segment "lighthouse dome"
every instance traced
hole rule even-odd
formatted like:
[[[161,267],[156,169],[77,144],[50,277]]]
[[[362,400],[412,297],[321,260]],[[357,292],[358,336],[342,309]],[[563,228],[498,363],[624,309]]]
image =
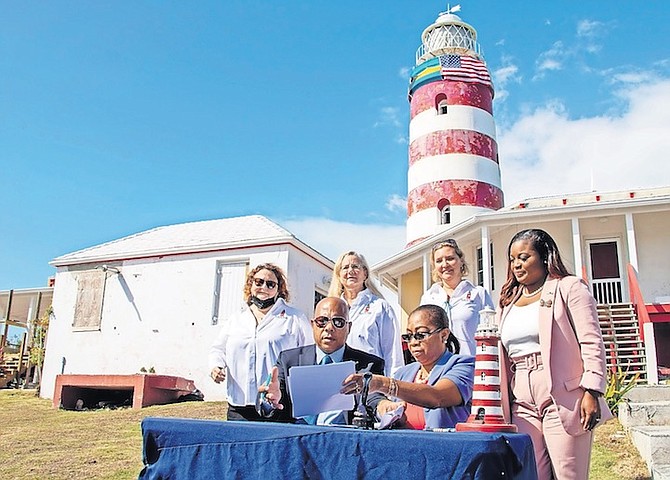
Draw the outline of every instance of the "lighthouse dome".
[[[468,55],[480,58],[481,54],[480,46],[477,41],[477,32],[472,26],[466,23],[458,16],[449,12],[442,12],[435,21],[422,32],[422,44],[417,51],[416,56],[416,66],[431,58],[446,54]]]

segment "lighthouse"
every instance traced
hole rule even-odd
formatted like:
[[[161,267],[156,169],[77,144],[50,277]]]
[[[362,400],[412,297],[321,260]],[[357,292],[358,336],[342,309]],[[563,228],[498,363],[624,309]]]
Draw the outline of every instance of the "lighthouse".
[[[416,64],[411,73],[409,88],[410,109],[407,214],[407,247],[480,213],[499,209],[503,204],[495,125],[492,108],[494,93],[491,77],[481,54],[475,29],[453,13],[461,8],[455,7],[440,14],[434,23],[422,32],[422,43],[416,54]]]

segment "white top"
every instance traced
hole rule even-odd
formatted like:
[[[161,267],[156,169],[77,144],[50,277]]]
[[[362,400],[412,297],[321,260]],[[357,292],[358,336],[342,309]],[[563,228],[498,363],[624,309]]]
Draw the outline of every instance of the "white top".
[[[255,405],[258,388],[266,379],[272,368],[276,364],[280,351],[314,343],[313,335],[310,323],[306,315],[295,308],[287,304],[280,297],[257,326],[255,317],[247,305],[238,313],[225,321],[216,340],[210,349],[208,360],[210,370],[217,366],[226,368],[227,398],[229,403],[236,406]]]
[[[421,297],[420,305],[432,304],[440,306],[446,310],[450,320],[450,330],[459,341],[461,348],[459,353],[463,355],[475,355],[476,349],[476,342],[474,337],[479,321],[479,312],[487,306],[494,310],[493,302],[489,294],[483,287],[473,285],[468,279],[463,279],[454,290],[450,299],[440,283],[434,283]]]
[[[377,356],[385,360],[385,375],[392,375],[396,370],[404,365],[404,360],[400,338],[400,325],[392,308],[388,302],[365,289],[359,293],[350,306],[349,315],[352,326],[346,343],[351,347]]]
[[[539,333],[539,306],[540,302],[538,301],[524,306],[519,306],[513,305],[506,316],[502,326],[501,336],[501,340],[509,356],[513,358],[534,353],[540,352]]]

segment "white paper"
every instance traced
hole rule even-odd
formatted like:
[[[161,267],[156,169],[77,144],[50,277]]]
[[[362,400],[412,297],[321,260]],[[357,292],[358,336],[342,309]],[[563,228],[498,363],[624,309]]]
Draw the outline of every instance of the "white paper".
[[[324,365],[302,366],[295,366],[290,369],[287,381],[293,405],[293,417],[300,417],[308,415],[317,415],[323,412],[338,410],[352,410],[354,406],[354,395],[339,394],[344,379],[355,372],[355,361],[333,363]]]
[[[380,421],[380,425],[379,423],[378,429],[384,429],[388,428],[398,421],[402,416],[404,412],[405,408],[403,405],[399,405],[397,408],[382,415]]]

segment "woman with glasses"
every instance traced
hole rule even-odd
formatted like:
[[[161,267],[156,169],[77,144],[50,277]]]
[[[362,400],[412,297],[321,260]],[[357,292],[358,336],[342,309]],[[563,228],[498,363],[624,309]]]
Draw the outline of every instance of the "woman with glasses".
[[[468,267],[463,252],[453,238],[437,243],[432,247],[430,256],[433,284],[423,295],[420,302],[421,305],[430,304],[441,306],[447,313],[454,334],[461,344],[461,354],[475,355],[475,344],[474,335],[479,322],[479,312],[487,306],[494,310],[493,303],[489,294],[483,287],[475,285],[463,277],[468,274]]]
[[[288,304],[289,294],[285,275],[280,268],[268,263],[256,266],[247,275],[244,287],[244,308],[225,322],[209,353],[209,365],[212,379],[218,384],[227,379],[228,420],[263,420],[256,410],[256,400],[259,386],[266,380],[277,360],[281,351],[314,343],[309,320],[305,314]]]
[[[418,429],[443,428],[451,428],[467,419],[469,415],[474,382],[474,357],[467,355],[459,355],[459,343],[449,328],[448,318],[443,308],[433,305],[423,305],[414,310],[408,318],[407,333],[402,335],[403,341],[408,343],[410,351],[417,361],[401,368],[391,377],[373,375],[369,382],[369,392],[377,392],[369,397],[368,404],[376,410],[378,416],[395,411],[401,407],[405,410],[396,424],[402,428]],[[347,394],[361,391],[365,380],[363,375],[355,374],[348,377],[343,383],[342,393]]]
[[[400,325],[392,308],[374,284],[369,277],[369,267],[363,255],[353,251],[349,251],[342,254],[337,260],[334,268],[328,296],[344,298],[350,308],[349,317],[352,324],[347,340],[347,344],[356,349],[378,356],[385,361],[385,372],[389,375],[405,364],[400,339]]]

